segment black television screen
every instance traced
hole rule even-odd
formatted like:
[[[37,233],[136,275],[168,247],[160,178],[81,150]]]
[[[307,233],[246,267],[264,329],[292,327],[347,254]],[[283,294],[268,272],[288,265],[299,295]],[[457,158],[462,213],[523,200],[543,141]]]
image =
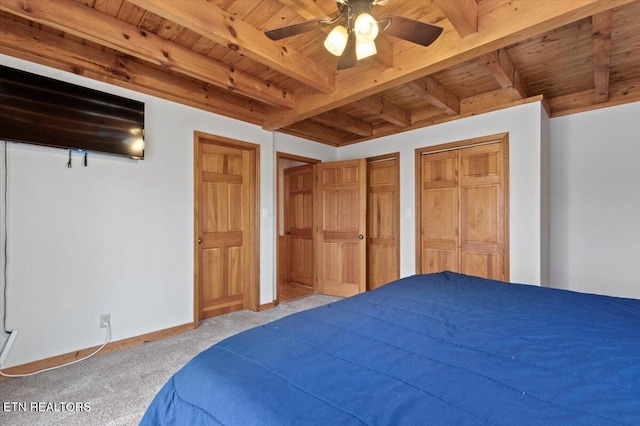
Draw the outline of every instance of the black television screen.
[[[0,140],[14,141],[61,148],[109,153],[139,159],[144,159],[144,103],[4,66],[0,66]]]

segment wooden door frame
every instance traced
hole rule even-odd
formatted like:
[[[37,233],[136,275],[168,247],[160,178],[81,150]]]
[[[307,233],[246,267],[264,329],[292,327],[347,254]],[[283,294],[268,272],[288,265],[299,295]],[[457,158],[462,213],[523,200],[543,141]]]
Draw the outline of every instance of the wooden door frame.
[[[281,263],[279,242],[280,238],[279,230],[281,218],[280,205],[280,201],[283,196],[280,189],[282,184],[281,180],[280,171],[282,160],[292,160],[314,165],[320,163],[322,160],[276,151],[276,166],[275,170],[276,180],[276,191],[275,240],[275,254],[276,259],[275,263],[274,294],[274,304],[279,305],[278,287],[280,262]],[[316,291],[316,281],[317,275],[315,249],[316,233],[312,231],[312,250],[314,250],[312,271],[313,281],[313,287]],[[316,221],[315,192],[316,188],[315,183],[317,174],[316,167],[313,167],[313,179],[314,181],[312,198],[314,203],[313,215],[314,215],[312,223],[315,225]]]
[[[420,218],[422,207],[421,203],[422,181],[421,161],[422,155],[426,154],[459,149],[476,146],[493,142],[502,144],[503,151],[502,153],[506,175],[503,182],[504,202],[506,209],[504,213],[504,225],[505,251],[504,268],[506,280],[510,278],[510,256],[509,249],[510,245],[509,192],[509,132],[496,134],[420,148],[415,149],[415,239],[416,237],[415,269],[416,273],[421,273],[422,245],[421,241],[422,229],[422,222]]]
[[[200,204],[201,179],[200,146],[204,139],[212,141],[215,145],[240,149],[249,153],[250,159],[250,170],[249,185],[253,190],[250,196],[250,226],[248,239],[250,256],[248,260],[250,278],[243,291],[248,300],[245,308],[255,311],[260,311],[260,266],[259,262],[260,256],[260,216],[259,212],[260,200],[260,145],[202,132],[194,131],[194,237],[193,241],[194,265],[194,328],[198,327],[200,320],[200,296],[201,292],[200,283],[199,259],[198,252],[199,248]]]

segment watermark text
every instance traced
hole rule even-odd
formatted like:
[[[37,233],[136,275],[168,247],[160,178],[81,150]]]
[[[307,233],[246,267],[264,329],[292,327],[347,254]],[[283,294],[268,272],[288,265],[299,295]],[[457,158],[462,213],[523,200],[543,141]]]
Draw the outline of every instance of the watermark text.
[[[2,403],[2,411],[5,412],[88,412],[91,408],[89,402],[24,402],[6,401]]]

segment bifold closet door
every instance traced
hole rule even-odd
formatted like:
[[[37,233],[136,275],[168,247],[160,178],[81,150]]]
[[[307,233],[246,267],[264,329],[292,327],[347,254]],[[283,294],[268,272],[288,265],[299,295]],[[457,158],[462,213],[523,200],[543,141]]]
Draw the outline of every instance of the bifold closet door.
[[[503,187],[504,166],[500,143],[496,143],[461,149],[459,153],[460,238],[459,247],[459,269],[461,273],[505,281],[505,243],[506,225],[504,220],[505,202]]]
[[[508,185],[506,178],[507,167],[503,143],[496,142],[422,155],[421,160],[421,177],[420,248],[419,273],[431,273],[447,270],[504,281],[508,279],[508,234],[507,230],[508,220],[506,196]]]
[[[421,199],[421,207],[422,211],[420,215],[421,225],[421,249],[420,272],[425,274],[448,270],[459,271],[459,194],[458,171],[458,152],[453,150],[422,156],[421,174],[422,178]]]

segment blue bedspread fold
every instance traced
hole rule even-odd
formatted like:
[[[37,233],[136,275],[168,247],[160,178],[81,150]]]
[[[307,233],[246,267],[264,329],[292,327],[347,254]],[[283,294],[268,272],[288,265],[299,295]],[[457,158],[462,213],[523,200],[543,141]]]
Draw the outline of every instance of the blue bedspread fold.
[[[640,300],[616,298],[517,284],[509,284],[448,272],[406,278],[360,295],[286,317],[226,339],[199,354],[171,378],[154,399],[142,420],[141,425],[360,425],[463,425],[467,424],[534,425],[577,425],[640,424]]]

